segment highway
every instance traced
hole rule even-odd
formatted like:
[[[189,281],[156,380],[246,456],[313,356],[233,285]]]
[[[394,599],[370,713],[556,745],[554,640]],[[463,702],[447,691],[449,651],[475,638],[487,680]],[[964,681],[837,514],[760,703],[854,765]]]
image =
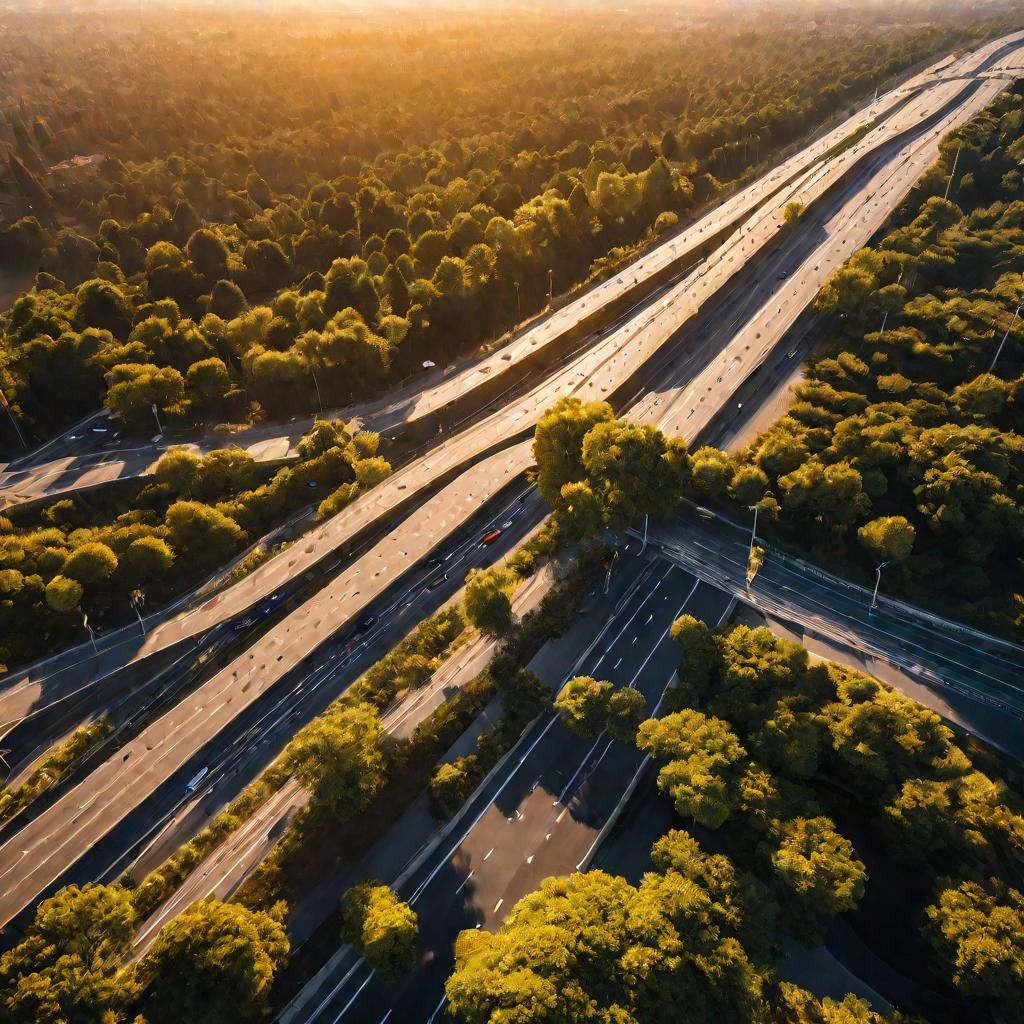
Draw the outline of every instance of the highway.
[[[491,402],[521,380],[524,366],[542,365],[588,322],[626,302],[644,303],[644,291],[668,271],[706,254],[707,243],[751,214],[773,194],[848,137],[896,111],[916,93],[940,83],[991,76],[1001,79],[1021,67],[1017,51],[1004,52],[1022,34],[1015,32],[953,61],[945,57],[877,98],[748,185],[722,201],[671,238],[650,250],[614,277],[591,286],[547,316],[491,350],[456,361],[453,367],[433,370],[378,400],[329,411],[328,415],[361,422],[368,428],[385,433],[472,405],[474,395]],[[264,424],[228,433],[207,430],[199,439],[161,435],[159,440],[114,439],[114,425],[104,416],[97,416],[12,463],[0,477],[0,501],[11,504],[147,473],[169,446],[181,443],[200,454],[225,446],[238,446],[260,461],[295,456],[297,442],[315,421],[311,416],[293,417],[289,423]]]
[[[955,74],[1001,50],[1015,37],[1008,36],[945,68],[946,57],[874,100],[741,190],[719,202],[703,216],[632,263],[618,275],[596,284],[493,350],[458,360],[453,367],[433,370],[377,400],[327,412],[328,416],[358,421],[383,434],[456,408],[465,409],[475,394],[493,396],[507,390],[503,378],[517,379],[523,366],[542,364],[588,321],[641,295],[670,268],[695,260],[712,240],[750,214],[764,201],[845,138],[892,111],[916,91]],[[260,461],[293,457],[299,440],[315,421],[311,416],[294,417],[287,423],[263,424],[227,433],[209,430],[197,438],[165,435],[151,441],[115,438],[116,426],[105,414],[96,414],[25,456],[13,461],[0,476],[0,503],[13,504],[147,473],[169,447],[179,443],[200,455],[223,446],[238,446]]]
[[[1024,721],[1024,648],[885,597],[883,580],[877,610],[871,611],[871,592],[771,547],[750,588],[745,581],[750,529],[713,515],[709,520],[689,514],[669,522],[651,522],[648,543],[658,546],[665,556],[705,580],[765,612],[805,625],[808,629],[896,665],[937,688],[947,688]]]
[[[348,621],[354,621],[414,562],[425,557],[496,491],[516,478],[531,461],[529,433],[541,412],[565,393],[604,398],[626,387],[713,295],[721,302],[737,279],[744,288],[745,302],[771,294],[775,279],[754,281],[758,267],[750,261],[780,237],[782,211],[791,200],[810,204],[841,186],[867,204],[880,199],[866,190],[862,160],[870,166],[876,146],[886,146],[890,161],[899,161],[904,134],[923,118],[937,117],[948,103],[972,104],[985,87],[995,92],[1006,83],[958,80],[939,83],[897,110],[893,123],[874,132],[772,196],[750,224],[734,234],[699,269],[671,288],[657,305],[599,341],[529,393],[413,462],[293,547],[200,608],[157,626],[135,652],[136,659],[205,632],[220,622],[236,617],[313,566],[328,552],[382,516],[417,506],[414,497],[436,488],[439,478],[453,480],[426,504],[420,504],[386,538],[355,561],[243,655],[213,677],[22,830],[0,859],[0,921],[7,921],[68,870],[89,849],[184,766],[207,743]],[[787,259],[813,252],[814,224],[802,224],[786,236]],[[690,363],[713,359],[724,340],[716,334],[686,354]],[[739,379],[733,376],[715,394],[719,405],[725,402]],[[73,672],[65,672],[71,685],[81,685]],[[17,685],[40,685],[31,679]],[[45,859],[32,855],[46,849]]]
[[[133,625],[106,638],[97,657],[87,644],[7,677],[0,684],[0,723],[17,723],[36,693],[55,700],[67,689],[77,690],[126,664],[132,665],[163,649],[203,635],[220,622],[242,614],[314,566],[322,558],[380,522],[425,499],[441,480],[449,479],[492,450],[529,433],[542,411],[565,393],[604,399],[617,392],[717,293],[760,252],[780,237],[782,211],[791,200],[809,204],[835,188],[849,171],[891,135],[898,135],[975,86],[970,80],[942,81],[898,106],[891,124],[881,126],[825,164],[814,168],[772,195],[753,220],[735,233],[699,268],[673,287],[654,305],[619,329],[611,331],[526,395],[454,436],[407,465],[328,522],[309,532],[305,542],[270,560],[239,583],[166,622],[161,612],[149,619],[150,632],[143,642]],[[687,350],[691,366],[714,357],[713,339],[697,337]],[[507,456],[510,465],[522,470],[529,464],[528,456],[513,449]],[[767,301],[776,283],[763,277],[752,284]],[[810,253],[813,241],[803,230],[798,240]],[[787,239],[787,252],[794,252],[798,239],[792,235]],[[20,695],[16,706],[8,707],[8,694]],[[999,80],[983,85],[997,92]],[[977,101],[975,93],[965,99],[972,107]],[[743,293],[746,303],[752,294],[748,284]],[[727,380],[725,390],[737,383]]]
[[[382,983],[355,954],[340,958],[330,980],[283,1020],[327,1024],[376,1024],[386,1018],[404,1022],[432,1020],[442,1004],[443,984],[452,966],[452,944],[462,928],[497,927],[517,900],[535,889],[544,877],[569,872],[591,855],[595,841],[644,761],[639,753],[604,736],[582,740],[563,727],[555,714],[543,715],[524,735],[513,756],[512,767],[475,795],[465,813],[466,823],[425,862],[399,890],[420,916],[421,966],[398,983]],[[673,676],[679,653],[667,633],[674,619],[685,612],[717,624],[732,603],[727,596],[659,560],[651,562],[640,584],[597,638],[593,651],[579,660],[572,674],[585,674],[642,690],[652,710]],[[545,680],[559,688],[567,677]]]
[[[141,956],[155,939],[160,927],[194,901],[210,896],[226,899],[279,841],[290,818],[308,802],[308,793],[296,780],[290,779],[256,813],[201,862],[169,900],[162,904],[139,929],[135,945],[135,957]],[[497,642],[480,634],[459,649],[420,687],[409,691],[381,716],[382,727],[390,737],[407,740],[421,722],[455,692],[473,680],[484,669],[497,649]],[[148,870],[154,869],[188,837],[198,831],[195,810],[202,803],[201,814],[207,821],[224,808],[224,795],[203,793],[176,813],[132,868],[136,878],[141,879]],[[519,618],[536,608],[557,578],[550,563],[520,587],[513,596],[513,611]],[[474,552],[467,550],[450,555],[447,565],[460,564]]]

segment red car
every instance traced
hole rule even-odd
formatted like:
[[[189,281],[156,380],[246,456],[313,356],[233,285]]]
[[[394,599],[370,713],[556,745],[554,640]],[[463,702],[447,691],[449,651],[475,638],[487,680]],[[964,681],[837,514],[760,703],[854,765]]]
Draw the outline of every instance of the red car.
[[[502,531],[499,529],[493,529],[484,534],[481,542],[486,545],[492,544],[495,541],[502,535]]]

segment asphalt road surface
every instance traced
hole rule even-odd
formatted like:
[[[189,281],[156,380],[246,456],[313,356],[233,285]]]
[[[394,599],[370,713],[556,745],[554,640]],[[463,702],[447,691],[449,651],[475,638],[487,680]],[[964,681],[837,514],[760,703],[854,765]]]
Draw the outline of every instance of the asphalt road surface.
[[[952,689],[1024,722],[1024,648],[887,598],[883,589],[876,609],[872,612],[870,591],[771,548],[749,589],[745,580],[750,533],[721,519],[686,516],[669,523],[652,522],[649,532],[649,543],[658,545],[665,555],[712,584],[729,591],[764,612],[801,623],[816,632],[881,658],[940,688]]]
[[[572,872],[590,853],[599,834],[644,760],[638,752],[603,735],[586,741],[570,733],[554,715],[545,715],[526,732],[510,763],[513,767],[475,797],[466,817],[470,824],[437,850],[400,892],[420,915],[421,966],[397,984],[384,983],[354,956],[338,964],[338,974],[290,1020],[339,1024],[376,1024],[386,1018],[407,1023],[432,1020],[441,1008],[444,982],[452,966],[452,945],[460,930],[477,927],[496,928],[518,899],[535,889],[544,877]],[[654,561],[645,580],[608,625],[596,648],[577,672],[641,690],[653,709],[674,673],[679,654],[668,634],[672,622],[684,611],[717,624],[732,601],[727,595],[660,561]]]
[[[543,409],[565,393],[601,398],[630,380],[711,296],[723,294],[742,267],[779,237],[782,210],[790,200],[809,204],[847,180],[872,150],[869,135],[775,194],[749,226],[733,235],[702,268],[671,289],[662,303],[604,338],[549,380],[515,402],[407,466],[294,547],[200,608],[155,628],[136,656],[163,648],[241,614],[316,563],[347,536],[406,503],[407,495],[435,486],[437,479],[484,457],[409,517],[382,542],[355,562],[243,656],[204,685],[23,830],[0,855],[0,921],[6,921],[56,879],[130,811],[189,762],[193,754],[347,621],[352,621],[412,563],[424,556],[499,488],[516,477],[530,462],[529,440],[488,456],[488,448],[529,432]],[[959,79],[941,82],[897,109],[877,141],[890,146],[893,161],[901,158],[893,140],[956,101],[971,104],[985,87],[997,92],[1004,82],[982,83]],[[801,225],[787,239],[787,248],[810,244],[813,225]],[[854,173],[852,184],[866,203],[881,202]],[[717,393],[726,402],[736,377]]]
[[[893,115],[860,141],[773,194],[756,216],[662,299],[621,328],[606,335],[554,375],[523,396],[409,464],[283,554],[273,558],[236,585],[165,622],[163,613],[153,616],[144,641],[132,625],[103,641],[98,657],[85,645],[0,680],[0,735],[43,700],[54,700],[126,665],[133,665],[155,652],[203,635],[218,623],[243,614],[310,569],[326,555],[380,521],[423,499],[436,488],[438,479],[449,479],[492,450],[530,432],[542,411],[564,394],[606,399],[634,377],[713,297],[729,296],[735,278],[754,256],[779,240],[784,207],[792,200],[809,204],[833,190],[879,146],[888,144],[891,161],[902,160],[890,141],[960,98],[973,110],[983,90],[999,91],[1002,81],[985,82],[978,91],[971,80],[942,81],[897,107]],[[737,364],[735,342],[722,357],[723,333],[717,330],[698,337],[687,348],[685,366],[691,377],[702,365],[726,358],[729,371]],[[722,378],[700,399],[702,418],[721,407],[749,371],[748,367],[739,372],[706,371]],[[796,266],[802,254],[813,254],[820,230],[814,223],[802,225],[786,238],[786,258]],[[752,283],[741,275],[740,300],[747,306],[760,297],[768,314],[778,283],[770,271]],[[854,205],[858,196],[874,215],[896,200],[894,191],[883,197],[868,192],[869,180],[846,182]],[[515,446],[505,454],[508,473],[521,472],[530,462],[528,447]],[[834,229],[856,239],[864,236],[863,218],[849,217]],[[782,319],[774,326],[757,317],[746,327],[755,334],[784,328]],[[793,315],[801,309],[796,297],[781,296],[777,305]],[[751,358],[743,341],[743,360],[754,364],[763,358],[763,349]],[[402,546],[389,544],[381,555],[388,561]],[[814,290],[805,286],[800,295],[806,302]],[[696,417],[684,430],[689,436],[699,421]],[[677,374],[678,387],[688,378]]]

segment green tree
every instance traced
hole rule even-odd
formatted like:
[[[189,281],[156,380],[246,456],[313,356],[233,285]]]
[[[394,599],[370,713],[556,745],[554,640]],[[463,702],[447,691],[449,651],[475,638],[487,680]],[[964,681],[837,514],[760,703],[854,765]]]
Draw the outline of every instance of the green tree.
[[[622,529],[636,522],[646,514],[668,515],[681,498],[690,480],[691,462],[685,443],[679,438],[666,439],[660,430],[650,425],[638,426],[620,420],[598,423],[587,433],[583,443],[583,464],[592,489],[602,502],[607,523],[614,528]]]
[[[87,542],[74,549],[65,561],[61,569],[61,575],[76,580],[83,585],[100,583],[113,575],[118,565],[117,557],[110,547],[100,542]]]
[[[149,536],[134,539],[120,559],[120,567],[134,583],[143,583],[163,579],[172,569],[174,561],[174,552],[164,540],[158,537]]]
[[[362,703],[348,707],[333,707],[303,728],[288,745],[288,758],[291,769],[302,784],[321,802],[327,806],[339,817],[348,817],[362,810],[386,782],[386,768],[380,745],[384,735],[376,709],[368,704]]]
[[[627,745],[634,745],[637,732],[647,713],[647,702],[642,692],[633,687],[620,687],[611,696],[608,703],[607,730],[613,738]]]
[[[610,406],[603,402],[585,403],[574,397],[564,397],[541,416],[535,429],[533,455],[539,471],[537,485],[541,494],[551,507],[556,508],[562,500],[563,486],[583,480],[585,474],[582,458],[583,439],[595,425],[613,420],[614,415]]]
[[[867,874],[864,864],[855,858],[851,842],[837,832],[832,821],[824,816],[809,819],[799,818],[781,824],[778,845],[771,854],[771,862],[785,896],[781,901],[787,923],[797,937],[809,946],[820,943],[827,920],[839,913],[854,909],[862,898]]]
[[[479,759],[474,753],[439,765],[435,770],[430,781],[430,796],[433,809],[437,817],[442,820],[450,818],[464,805],[466,800],[480,782],[482,775]]]
[[[554,702],[554,708],[559,713],[562,723],[571,731],[584,739],[591,738],[604,729],[608,719],[609,703],[613,688],[612,683],[596,680],[589,677],[577,677],[568,681],[559,693]]]
[[[929,906],[925,912],[928,919],[925,934],[952,974],[953,983],[967,996],[1000,1000],[1013,1019],[1020,1017],[1019,999],[1024,985],[1024,894],[993,878],[983,881],[945,879],[936,904]]]
[[[105,404],[112,415],[133,429],[143,429],[151,423],[156,427],[151,406],[155,405],[164,414],[176,414],[184,410],[185,382],[180,372],[172,367],[161,367],[151,364],[118,364],[106,375],[107,389]]]
[[[188,448],[180,446],[171,446],[153,468],[153,474],[157,482],[168,485],[176,495],[187,497],[191,494],[200,477],[202,462],[200,458]]]
[[[915,540],[915,529],[904,516],[890,516],[877,518],[860,527],[857,534],[859,543],[874,561],[904,562],[909,556]]]
[[[719,650],[707,625],[690,615],[686,614],[675,620],[671,628],[671,636],[681,650],[678,674],[680,682],[686,691],[697,697],[705,696],[722,663]]]
[[[729,818],[738,803],[737,785],[744,765],[745,751],[727,722],[691,710],[683,710],[659,719],[650,719],[642,724],[637,735],[637,748],[649,753],[654,761],[661,764],[658,779],[659,788],[671,798],[680,816],[689,817],[710,828],[717,828]]]
[[[80,888],[74,885],[61,889],[55,896],[40,903],[21,941],[0,958],[0,1016],[13,1024],[89,1024],[109,1019],[119,1019],[129,994],[116,975],[134,936],[136,922],[130,893],[121,887],[90,884]]]
[[[235,521],[213,507],[194,501],[178,501],[170,506],[165,515],[165,522],[170,540],[178,556],[190,560],[192,564],[200,566],[221,564],[244,543],[245,534]]]
[[[342,936],[355,947],[377,974],[386,980],[396,980],[415,966],[418,923],[417,914],[387,886],[373,881],[367,881],[348,889],[342,900]]]
[[[513,621],[511,594],[516,582],[515,576],[507,570],[495,567],[487,569],[474,569],[467,575],[464,598],[466,617],[471,624],[481,631],[496,636],[503,635],[511,629]]]
[[[206,899],[193,904],[163,927],[153,945],[141,962],[138,970],[150,994],[145,1002],[146,1018],[154,1024],[178,1024],[183,1021],[202,1021],[211,1024],[227,1024],[263,1018],[269,1009],[269,992],[275,976],[288,960],[289,944],[278,914],[251,911],[238,904]]]
[[[45,595],[47,605],[56,612],[69,613],[79,608],[84,592],[82,586],[75,580],[59,575],[55,575],[46,586]]]

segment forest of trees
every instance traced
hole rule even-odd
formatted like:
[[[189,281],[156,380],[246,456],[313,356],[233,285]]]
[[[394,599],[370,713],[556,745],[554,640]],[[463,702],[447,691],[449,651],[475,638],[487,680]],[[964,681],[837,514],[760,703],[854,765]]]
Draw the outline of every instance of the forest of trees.
[[[681,822],[651,848],[652,868],[636,886],[599,870],[545,881],[539,891],[521,900],[495,934],[475,929],[461,934],[447,991],[455,1017],[469,1024],[560,1020],[652,1024],[675,1022],[683,1005],[687,1021],[864,1024],[905,1019],[872,1012],[853,996],[838,1004],[779,981],[775,967],[785,935],[809,947],[819,944],[831,918],[845,912],[872,951],[923,988],[962,1004],[966,1019],[1023,1020],[1019,997],[1024,983],[1024,801],[1003,780],[1000,760],[949,730],[935,714],[871,678],[835,664],[810,661],[807,650],[764,629],[729,625],[712,634],[704,624],[686,615],[672,629],[681,653],[677,684],[668,691],[665,717],[641,723],[635,742],[656,764],[658,789],[674,803]],[[609,686],[586,679],[558,702],[579,707],[579,695]]]
[[[359,493],[390,475],[390,464],[378,454],[379,436],[366,432],[350,433],[343,422],[321,420],[298,442],[298,460],[280,467],[261,465],[240,448],[215,450],[201,458],[184,449],[172,448],[157,463],[152,477],[133,482],[128,490],[113,484],[92,492],[79,491],[35,509],[15,510],[0,519],[0,665],[8,667],[60,648],[81,635],[83,612],[95,629],[130,619],[133,600],[149,611],[194,587],[299,509],[319,501],[322,516],[333,514]]]
[[[0,48],[0,140],[7,144],[0,184],[0,255],[10,272],[8,312],[0,338],[0,388],[29,438],[43,437],[102,403],[132,430],[148,425],[152,403],[171,424],[275,415],[363,398],[416,371],[427,357],[440,365],[544,307],[550,286],[560,293],[661,232],[757,164],[899,71],[943,48],[975,42],[997,30],[992,22],[818,28],[765,18],[756,31],[718,26],[643,33],[616,31],[594,15],[558,20],[476,14],[438,26],[410,15],[405,32],[384,32],[326,22],[307,33],[267,16],[223,22],[206,12],[202,32],[136,10],[130,34],[84,16],[57,27],[5,13]]]
[[[694,452],[693,489],[699,500],[733,499],[744,506],[759,502],[759,528],[867,582],[877,564],[886,562],[884,588],[1019,637],[1024,633],[1024,324],[1017,312],[1024,297],[1024,83],[1019,83],[984,112],[942,142],[941,154],[885,235],[834,272],[818,298],[824,352],[810,363],[789,412],[733,459],[708,447]]]

